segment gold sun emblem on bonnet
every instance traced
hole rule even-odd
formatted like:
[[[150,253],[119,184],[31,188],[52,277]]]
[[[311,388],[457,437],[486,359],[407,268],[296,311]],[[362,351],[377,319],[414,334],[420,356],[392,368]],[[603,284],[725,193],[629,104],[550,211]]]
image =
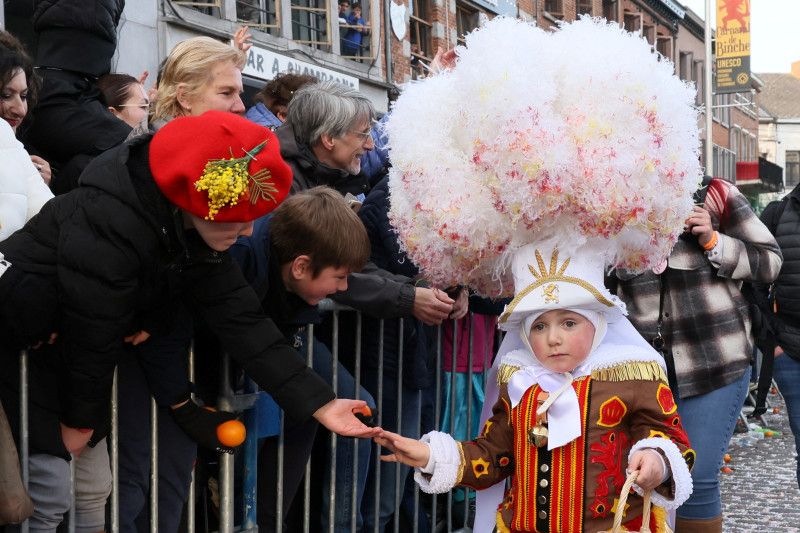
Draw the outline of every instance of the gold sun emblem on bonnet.
[[[539,287],[543,287],[543,295],[546,304],[552,303],[559,304],[559,288],[557,283],[570,283],[581,287],[589,292],[602,304],[609,307],[615,306],[606,296],[589,282],[578,277],[566,275],[565,273],[570,263],[570,258],[566,259],[559,265],[559,253],[557,249],[552,252],[549,265],[546,265],[539,250],[535,250],[536,265],[527,265],[534,279],[532,283],[520,291],[508,305],[499,322],[504,323],[508,320],[516,307],[526,296]]]

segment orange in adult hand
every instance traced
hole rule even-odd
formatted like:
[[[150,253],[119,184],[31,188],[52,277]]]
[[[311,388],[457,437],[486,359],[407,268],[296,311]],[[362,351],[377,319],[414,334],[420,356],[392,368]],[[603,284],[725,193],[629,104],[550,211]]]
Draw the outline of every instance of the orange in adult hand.
[[[365,404],[365,405],[359,408],[355,408],[351,411],[355,414],[360,414],[366,417],[370,417],[372,416],[372,412],[369,406]]]
[[[222,445],[232,448],[236,447],[242,444],[246,437],[246,430],[244,424],[237,420],[229,420],[217,426],[217,438]]]

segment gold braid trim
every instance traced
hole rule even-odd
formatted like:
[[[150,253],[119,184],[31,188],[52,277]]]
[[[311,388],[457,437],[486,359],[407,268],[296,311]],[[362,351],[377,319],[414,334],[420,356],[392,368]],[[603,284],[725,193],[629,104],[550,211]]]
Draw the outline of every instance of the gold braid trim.
[[[463,449],[463,444],[460,442],[456,442],[460,458],[460,461],[458,470],[458,474],[456,480],[455,485],[459,485],[461,484],[465,468],[466,468],[466,461]]]
[[[616,382],[634,380],[643,380],[667,382],[667,377],[665,372],[661,366],[655,361],[648,362],[628,362],[615,365],[610,367],[593,370],[591,376],[593,380]]]
[[[514,373],[520,369],[520,367],[507,364],[501,364],[498,370],[497,377],[498,385],[503,385],[508,383],[511,377]]]

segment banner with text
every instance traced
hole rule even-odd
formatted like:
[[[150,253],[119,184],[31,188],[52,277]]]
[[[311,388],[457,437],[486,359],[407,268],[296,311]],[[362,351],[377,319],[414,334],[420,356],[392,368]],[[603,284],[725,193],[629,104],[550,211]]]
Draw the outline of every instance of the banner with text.
[[[359,79],[318,65],[302,61],[261,48],[253,46],[247,51],[247,61],[243,70],[243,74],[265,80],[272,80],[277,74],[286,72],[295,74],[310,75],[317,77],[320,81],[333,80],[359,90]]]
[[[750,0],[717,0],[716,39],[716,82],[715,93],[749,92],[751,88],[750,80],[751,76],[750,65]]]

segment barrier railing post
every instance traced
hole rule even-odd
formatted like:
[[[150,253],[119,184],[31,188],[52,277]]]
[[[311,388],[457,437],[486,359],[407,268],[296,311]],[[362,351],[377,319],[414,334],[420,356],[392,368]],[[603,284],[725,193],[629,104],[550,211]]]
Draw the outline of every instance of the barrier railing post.
[[[68,533],[75,533],[76,529],[76,492],[75,488],[76,466],[77,456],[72,455],[69,465],[70,487],[70,507],[68,513],[68,520],[67,529]]]
[[[28,356],[27,351],[23,350],[20,354],[20,439],[21,471],[23,483],[26,490],[28,490],[30,478],[29,471],[29,411],[28,407],[29,403],[28,374]],[[26,519],[21,525],[20,529],[21,533],[29,533],[29,521]]]
[[[275,527],[276,533],[282,533],[283,529],[283,507],[284,495],[283,491],[284,469],[284,442],[285,420],[284,412],[281,409],[280,418],[280,428],[278,438],[277,456],[276,505],[276,523]]]
[[[413,533],[418,533],[419,529],[419,520],[418,520],[420,508],[419,494],[419,490],[414,490],[413,507],[413,525],[412,529]],[[415,435],[421,435],[422,400],[423,402],[422,391],[420,388],[417,392],[417,403],[416,426]]]
[[[330,441],[330,458],[329,462],[330,468],[329,498],[328,519],[328,529],[329,533],[334,533],[335,529],[335,508],[336,496],[335,492],[336,476],[336,467],[337,437],[336,433],[331,432]],[[339,332],[339,312],[334,309],[333,316],[332,339],[331,353],[332,351],[332,386],[334,393],[338,394],[338,354]]]
[[[403,395],[403,351],[404,319],[399,317],[398,322],[397,377],[396,410],[396,430],[398,434],[402,435],[402,419],[403,407],[402,403]],[[400,525],[400,505],[402,496],[401,487],[401,471],[402,464],[396,461],[395,466],[394,521],[394,533],[399,533]]]
[[[473,360],[474,356],[473,329],[473,315],[470,311],[467,315],[468,324],[468,334],[467,389],[467,400],[466,425],[465,440],[469,441],[473,438],[472,431],[472,419],[473,385]],[[464,527],[467,527],[469,523],[470,507],[470,488],[464,487],[465,500]]]
[[[119,521],[119,437],[118,433],[119,429],[118,394],[118,368],[115,368],[113,376],[111,403],[111,417],[110,440],[111,445],[110,456],[110,460],[112,483],[112,487],[110,513],[110,528],[112,533],[119,533],[120,528]]]
[[[233,533],[234,527],[233,505],[234,459],[233,454],[219,453],[219,495],[220,499],[219,506],[220,517],[219,524],[219,533]],[[222,359],[222,365],[220,379],[220,395],[218,402],[219,409],[228,411],[232,410],[232,392],[230,382],[230,359],[226,353]]]
[[[196,458],[195,463],[192,468],[188,495],[188,499],[186,505],[186,521],[187,533],[195,533],[196,525],[195,509],[196,487]],[[189,344],[188,361],[188,377],[190,382],[194,384],[195,378],[194,340]],[[195,401],[195,394],[191,391],[190,396],[191,401]]]
[[[310,495],[311,473],[311,462],[308,461],[305,469],[304,492],[303,533],[309,533],[310,529]],[[306,349],[307,359],[307,363],[309,367],[313,368],[313,351],[314,329],[313,323],[307,326]]]
[[[353,439],[353,463],[354,481],[351,496],[351,505],[350,514],[351,532],[356,533],[357,529],[357,522],[359,479],[358,475],[359,467],[359,439]],[[361,346],[362,316],[361,312],[356,312],[355,354],[354,372],[355,386],[355,400],[360,399],[361,379]]]
[[[442,326],[438,325],[436,331],[437,338],[436,347],[435,385],[434,408],[434,427],[437,431],[441,430],[441,400],[442,378]],[[431,494],[431,531],[437,531],[437,506],[438,502],[436,494]]]
[[[382,425],[383,407],[383,382],[384,360],[384,319],[380,319],[379,324],[378,355],[377,390],[377,398],[375,398],[378,416],[377,425]],[[374,482],[373,523],[373,533],[380,533],[380,497],[381,475],[380,446],[375,446],[376,453],[375,460]]]
[[[457,365],[458,322],[455,318],[452,322],[452,347],[451,370],[449,394],[449,407],[450,433],[453,433],[455,428],[455,392]],[[452,514],[453,498],[453,491],[447,492],[447,531],[452,531],[453,527],[453,518]]]
[[[158,518],[159,514],[158,505],[158,482],[159,478],[158,465],[158,407],[155,399],[151,397],[150,400],[151,426],[151,451],[150,455],[151,459],[150,472],[150,529],[151,533],[158,533]]]

